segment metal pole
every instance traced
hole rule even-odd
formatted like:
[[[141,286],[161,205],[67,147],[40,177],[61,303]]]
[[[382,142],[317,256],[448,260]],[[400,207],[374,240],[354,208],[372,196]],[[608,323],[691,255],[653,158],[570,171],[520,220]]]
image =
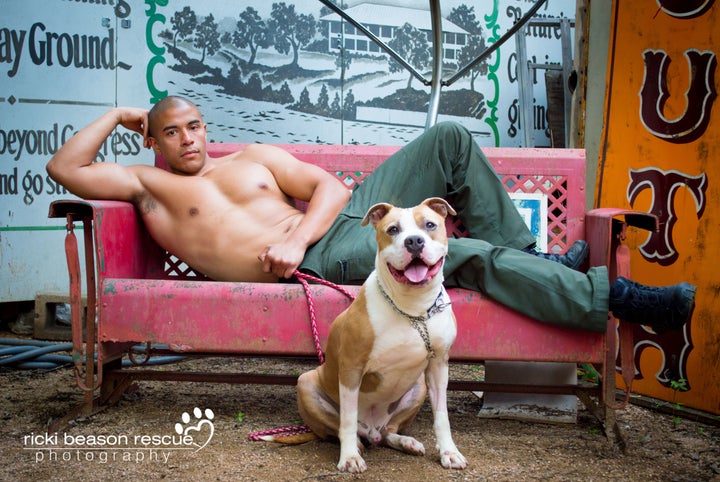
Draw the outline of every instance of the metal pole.
[[[433,69],[431,83],[431,90],[425,128],[428,129],[434,125],[437,121],[442,84],[443,42],[442,20],[439,0],[430,0],[430,8],[433,38]]]
[[[517,68],[517,73],[519,93],[518,100],[519,100],[518,113],[520,120],[520,127],[523,134],[524,142],[524,147],[534,147],[534,131],[532,83],[531,73],[528,62],[527,55],[525,30],[520,30],[516,36]]]
[[[561,35],[561,44],[563,64],[562,66],[563,72],[562,81],[563,79],[564,106],[563,104],[564,118],[565,148],[571,145],[571,124],[572,102],[572,93],[569,88],[569,81],[573,66],[571,38],[570,34],[571,22],[566,18],[560,19]]]

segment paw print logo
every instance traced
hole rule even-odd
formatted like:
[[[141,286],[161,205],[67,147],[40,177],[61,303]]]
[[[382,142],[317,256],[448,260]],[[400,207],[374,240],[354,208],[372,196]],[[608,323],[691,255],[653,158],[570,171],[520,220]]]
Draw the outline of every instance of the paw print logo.
[[[204,412],[196,406],[193,411],[194,420],[189,413],[184,412],[181,417],[182,424],[179,422],[175,424],[175,430],[178,435],[191,435],[193,438],[193,445],[198,447],[196,452],[205,447],[210,441],[214,434],[214,423],[211,421],[215,418],[212,410],[208,408]],[[198,439],[201,441],[205,439],[203,444],[198,443]]]

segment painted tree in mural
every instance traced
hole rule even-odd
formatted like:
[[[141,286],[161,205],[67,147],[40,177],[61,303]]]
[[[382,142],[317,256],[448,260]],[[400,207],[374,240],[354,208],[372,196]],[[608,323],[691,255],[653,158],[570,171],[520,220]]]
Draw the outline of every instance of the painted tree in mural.
[[[336,92],[333,100],[330,106],[330,116],[334,118],[340,118],[342,109],[341,100],[339,94]]]
[[[275,96],[275,102],[282,104],[287,104],[293,102],[294,98],[287,82],[285,81]]]
[[[465,30],[469,33],[475,35],[481,35],[482,32],[479,21],[477,19],[474,11],[474,7],[469,7],[466,5],[461,5],[452,10],[447,19]]]
[[[481,36],[471,35],[468,39],[468,43],[461,50],[458,55],[458,60],[457,64],[460,69],[478,57],[483,52],[486,50],[486,45],[484,40]],[[472,68],[469,73],[470,79],[470,89],[475,91],[475,80],[481,75],[487,75],[488,71],[488,66],[486,61],[481,61]]]
[[[181,11],[175,12],[171,19],[171,23],[175,32],[173,36],[173,47],[177,47],[177,38],[183,39],[188,37],[193,34],[197,25],[197,18],[193,10],[187,6]]]
[[[336,57],[335,64],[336,68],[340,71],[340,78],[341,82],[344,82],[346,69],[348,70],[352,62],[352,56],[350,52],[342,46],[339,49],[338,57]]]
[[[195,36],[194,47],[202,49],[202,56],[200,62],[204,62],[206,54],[213,55],[221,48],[220,40],[220,34],[218,30],[218,25],[214,20],[213,14],[209,14],[197,27]]]
[[[467,43],[458,54],[457,63],[460,69],[478,57],[486,48],[485,40],[482,35],[482,28],[476,18],[474,11],[474,7],[469,7],[462,5],[451,11],[447,19],[465,30],[470,34]],[[475,65],[469,72],[470,78],[470,86],[471,90],[475,91],[475,81],[479,75],[487,75],[488,71],[488,64],[485,60]]]
[[[327,116],[330,112],[329,101],[329,96],[327,86],[323,84],[317,100],[316,109],[319,115]]]
[[[253,99],[258,99],[258,100],[263,98],[263,87],[261,78],[258,73],[253,73],[248,80],[248,81],[244,88],[244,96]]]
[[[306,86],[302,91],[299,99],[297,103],[292,106],[293,109],[303,112],[313,112],[315,108],[310,99],[309,94]]]
[[[290,66],[298,66],[299,50],[308,44],[314,39],[317,28],[316,22],[313,15],[297,14],[294,5],[288,5],[283,2],[278,3],[273,3],[269,28],[273,35],[274,39],[273,43],[276,50],[283,54],[287,54],[292,50],[293,59]]]
[[[351,88],[346,95],[342,106],[343,118],[350,120],[354,120],[356,117],[356,109],[355,98]]]
[[[388,42],[388,45],[409,63],[417,69],[422,70],[430,67],[431,55],[426,33],[407,23],[396,30],[395,37]],[[396,61],[390,58],[389,63],[389,68],[390,72],[401,72],[404,68]],[[407,85],[409,90],[414,75],[410,74]]]
[[[248,60],[248,65],[253,66],[259,48],[267,48],[272,44],[271,35],[268,26],[260,17],[257,11],[251,7],[247,7],[247,9],[240,14],[240,20],[236,23],[237,28],[232,35],[232,45],[239,48],[248,48],[250,51],[250,57]]]

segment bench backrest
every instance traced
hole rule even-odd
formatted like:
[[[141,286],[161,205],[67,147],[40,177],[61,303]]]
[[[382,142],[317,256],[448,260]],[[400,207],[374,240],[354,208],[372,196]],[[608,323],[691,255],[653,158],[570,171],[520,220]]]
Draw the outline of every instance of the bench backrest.
[[[573,241],[584,238],[585,192],[585,151],[580,149],[503,148],[482,148],[484,152],[497,172],[508,193],[541,193],[547,196],[547,249],[551,252],[563,252]],[[316,165],[335,175],[350,189],[359,183],[381,163],[398,150],[400,146],[317,145],[303,144],[278,145],[299,159]],[[167,278],[178,279],[196,279],[203,276],[196,273],[181,261],[170,255],[166,255],[164,273]],[[236,152],[244,148],[247,144],[223,143],[208,143],[207,150],[210,157],[219,157]],[[465,230],[459,219],[451,219],[448,225],[450,234],[456,237],[465,237]],[[158,155],[155,162],[157,167],[168,168],[165,160]]]

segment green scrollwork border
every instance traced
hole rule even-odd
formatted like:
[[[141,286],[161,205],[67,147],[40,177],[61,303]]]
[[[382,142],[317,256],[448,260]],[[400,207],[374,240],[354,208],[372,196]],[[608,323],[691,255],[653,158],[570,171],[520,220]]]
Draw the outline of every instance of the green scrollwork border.
[[[145,33],[146,39],[146,44],[152,56],[149,60],[146,69],[146,81],[150,97],[149,101],[153,105],[168,95],[168,90],[162,90],[155,85],[153,74],[156,67],[161,64],[165,64],[165,59],[164,55],[166,50],[163,45],[157,45],[154,40],[152,33],[154,25],[157,23],[166,24],[166,17],[157,11],[157,7],[164,7],[168,5],[168,0],[145,0],[147,7],[146,12],[147,20]]]
[[[497,73],[500,68],[501,56],[501,52],[499,48],[494,54],[494,62],[489,64],[489,69],[488,78],[492,83],[494,91],[492,97],[488,96],[487,104],[489,108],[489,112],[484,121],[491,128],[494,138],[494,144],[497,148],[500,144],[499,128],[497,124],[498,118],[497,113],[500,93],[499,88],[499,81]],[[483,17],[486,23],[485,26],[488,32],[488,43],[491,44],[496,42],[500,37],[499,31],[500,27],[497,22],[499,15],[499,0],[493,0],[493,4],[491,13]]]

